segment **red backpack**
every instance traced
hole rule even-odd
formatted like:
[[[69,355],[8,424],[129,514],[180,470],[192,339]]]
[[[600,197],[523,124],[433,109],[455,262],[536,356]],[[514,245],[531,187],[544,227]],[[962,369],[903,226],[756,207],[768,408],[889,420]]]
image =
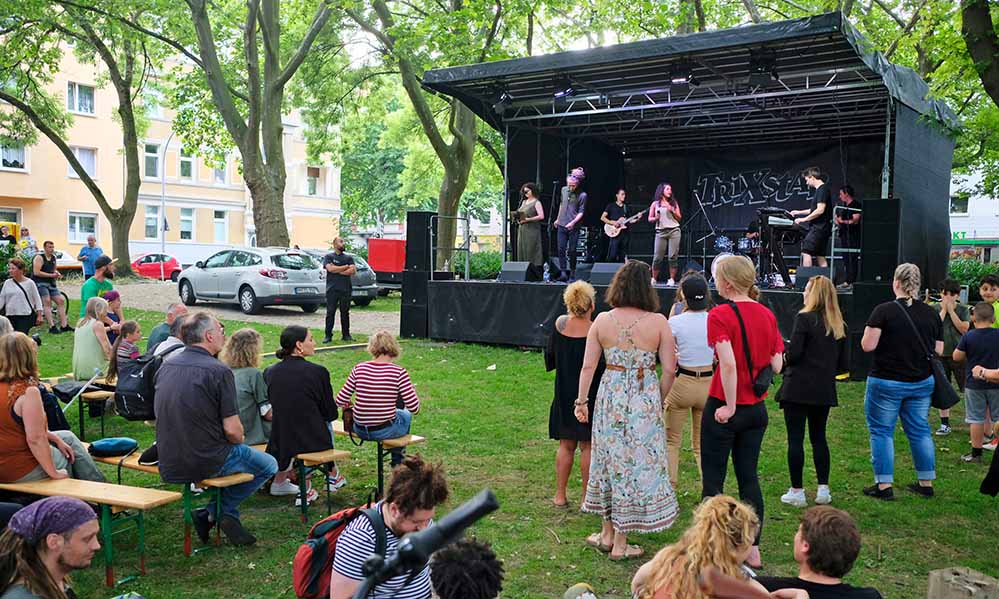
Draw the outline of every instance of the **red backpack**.
[[[305,541],[299,548],[293,560],[293,586],[297,597],[304,599],[325,599],[329,597],[332,566],[338,539],[349,524],[361,514],[368,518],[375,532],[375,553],[385,557],[387,542],[384,521],[378,508],[353,507],[338,512],[316,523],[311,529]]]

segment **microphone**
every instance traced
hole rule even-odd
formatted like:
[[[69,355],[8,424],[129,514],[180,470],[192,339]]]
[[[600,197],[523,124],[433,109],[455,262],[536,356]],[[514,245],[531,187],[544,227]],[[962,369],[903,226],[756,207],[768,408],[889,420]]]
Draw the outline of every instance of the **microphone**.
[[[487,514],[499,508],[499,502],[491,490],[485,489],[441,519],[433,526],[418,532],[408,534],[399,542],[397,554],[387,563],[386,567],[402,567],[412,569],[423,566],[434,552],[458,538],[465,529]]]

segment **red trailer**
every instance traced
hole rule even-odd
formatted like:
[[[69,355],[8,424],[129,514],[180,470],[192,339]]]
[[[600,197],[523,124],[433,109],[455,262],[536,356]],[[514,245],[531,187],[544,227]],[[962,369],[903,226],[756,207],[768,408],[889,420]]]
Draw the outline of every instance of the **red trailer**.
[[[396,239],[368,238],[368,263],[374,271],[379,288],[387,294],[390,290],[401,290],[402,284],[402,273],[404,269],[406,241]]]

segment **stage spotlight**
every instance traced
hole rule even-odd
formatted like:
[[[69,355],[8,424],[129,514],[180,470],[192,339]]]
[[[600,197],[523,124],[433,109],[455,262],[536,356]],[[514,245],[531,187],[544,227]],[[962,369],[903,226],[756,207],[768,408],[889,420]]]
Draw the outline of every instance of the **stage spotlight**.
[[[502,115],[506,110],[511,105],[513,101],[513,97],[508,93],[504,91],[501,94],[497,102],[492,105],[492,108],[497,115]]]
[[[572,82],[568,76],[560,75],[555,78],[555,81],[553,97],[556,99],[564,99],[573,95],[574,91]]]
[[[750,87],[765,86],[771,82],[779,80],[779,74],[776,68],[776,52],[774,49],[763,48],[755,50],[750,50],[749,75],[749,83]]]
[[[670,83],[673,85],[685,85],[690,84],[693,76],[690,64],[686,62],[679,62],[670,70]]]

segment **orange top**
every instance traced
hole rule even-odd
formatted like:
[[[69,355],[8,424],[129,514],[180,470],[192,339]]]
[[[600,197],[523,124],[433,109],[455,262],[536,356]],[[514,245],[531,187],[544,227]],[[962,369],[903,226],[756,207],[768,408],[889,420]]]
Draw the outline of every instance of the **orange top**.
[[[18,381],[12,383],[0,382],[0,482],[8,483],[17,481],[32,471],[38,464],[27,443],[26,434],[23,423],[15,419],[14,410],[14,404],[18,397],[23,395],[29,384],[25,381]]]

